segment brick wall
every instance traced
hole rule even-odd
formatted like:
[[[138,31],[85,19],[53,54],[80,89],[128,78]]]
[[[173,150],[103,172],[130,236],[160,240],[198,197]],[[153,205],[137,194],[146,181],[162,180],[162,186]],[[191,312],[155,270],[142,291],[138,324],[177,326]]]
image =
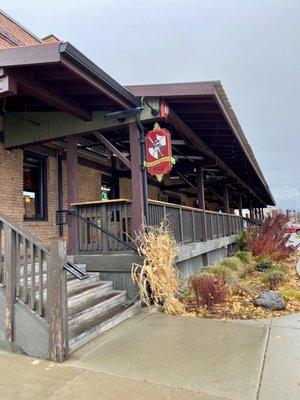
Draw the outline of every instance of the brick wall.
[[[48,244],[50,239],[58,235],[58,227],[56,226],[57,194],[57,172],[56,159],[53,157],[47,157],[47,183],[48,205],[48,217],[47,221],[23,221],[24,212],[23,197],[23,151],[19,150],[7,151],[3,149],[3,145],[0,143],[0,212],[8,216],[17,222],[21,223],[22,226],[45,243]],[[79,201],[90,201],[99,199],[101,188],[101,171],[83,166],[79,166]],[[66,163],[64,160],[63,165],[63,207],[67,208],[67,184]],[[68,228],[64,225],[65,235]]]
[[[23,152],[20,150],[16,150],[9,152],[5,151],[2,144],[0,142],[0,212],[11,217],[14,220],[19,222],[23,220],[23,202],[21,190],[23,183]]]
[[[38,44],[41,42],[36,39],[33,35],[28,32],[17,23],[9,18],[4,14],[0,10],[0,26],[1,30],[0,35],[0,49],[17,46],[32,45]]]

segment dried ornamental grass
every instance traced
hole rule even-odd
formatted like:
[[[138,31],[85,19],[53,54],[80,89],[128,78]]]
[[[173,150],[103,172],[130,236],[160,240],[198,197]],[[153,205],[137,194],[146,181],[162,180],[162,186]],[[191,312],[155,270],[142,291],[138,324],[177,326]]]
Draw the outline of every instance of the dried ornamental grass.
[[[138,248],[139,254],[143,259],[143,265],[132,264],[132,281],[137,284],[139,288],[142,301],[149,307],[152,302],[158,306],[162,305],[165,312],[169,314],[185,314],[185,306],[176,298],[179,288],[179,273],[175,265],[175,261],[178,254],[178,248],[175,239],[164,221],[158,226],[150,227],[139,236],[137,241],[139,244]]]

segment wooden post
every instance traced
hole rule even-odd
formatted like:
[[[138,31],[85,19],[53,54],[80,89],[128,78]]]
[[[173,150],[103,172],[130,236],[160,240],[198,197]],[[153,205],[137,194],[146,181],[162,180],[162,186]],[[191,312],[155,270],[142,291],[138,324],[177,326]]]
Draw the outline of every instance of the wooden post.
[[[229,204],[229,199],[228,186],[229,185],[225,184],[223,190],[223,202],[224,212],[228,214],[229,214],[230,207]]]
[[[141,156],[141,150],[139,140],[139,132],[137,127],[135,123],[131,123],[129,126],[130,152],[131,160],[130,162],[131,166],[131,175],[132,197],[132,209],[131,213],[133,222],[133,233],[134,231],[137,235],[144,224],[144,204],[143,181],[142,173]],[[147,192],[144,196],[148,196]]]
[[[242,200],[242,195],[240,192],[239,197],[239,215],[242,216],[243,205]]]
[[[16,298],[16,232],[12,229],[6,226],[5,226],[4,230],[5,240],[5,247],[4,270],[6,275],[5,280],[6,287],[5,288],[5,310],[6,314],[5,318],[6,322],[6,335],[9,346],[12,347],[14,339],[14,305]]]
[[[52,361],[61,362],[67,357],[69,349],[68,342],[68,317],[67,294],[67,275],[66,271],[63,267],[66,260],[66,245],[65,241],[55,239],[51,241],[50,248],[50,257],[47,270],[47,304],[49,328],[49,356]]]
[[[76,136],[68,136],[66,139],[66,147],[67,169],[67,186],[68,204],[69,209],[72,203],[78,202],[78,162],[77,145],[77,141]],[[74,216],[70,215],[68,217],[68,255],[76,255],[76,220]]]
[[[263,222],[264,219],[264,216],[263,207],[261,207],[260,210],[260,218]]]
[[[251,198],[249,201],[249,205],[250,219],[253,219],[253,202]]]
[[[203,168],[199,167],[196,169],[196,173],[197,193],[197,200],[198,208],[202,209],[203,211],[203,241],[207,241],[207,225],[205,209],[205,192],[204,185]]]

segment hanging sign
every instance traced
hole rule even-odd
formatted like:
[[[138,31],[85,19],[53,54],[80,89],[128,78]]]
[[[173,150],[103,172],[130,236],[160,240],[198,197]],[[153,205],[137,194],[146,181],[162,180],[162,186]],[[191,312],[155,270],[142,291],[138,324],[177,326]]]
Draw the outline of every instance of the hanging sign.
[[[167,129],[161,127],[156,123],[153,130],[148,132],[145,138],[146,156],[146,160],[144,164],[147,168],[150,175],[155,175],[160,182],[163,179],[163,175],[168,174],[171,170],[174,163],[175,165],[175,160],[172,156],[171,138],[170,133]]]

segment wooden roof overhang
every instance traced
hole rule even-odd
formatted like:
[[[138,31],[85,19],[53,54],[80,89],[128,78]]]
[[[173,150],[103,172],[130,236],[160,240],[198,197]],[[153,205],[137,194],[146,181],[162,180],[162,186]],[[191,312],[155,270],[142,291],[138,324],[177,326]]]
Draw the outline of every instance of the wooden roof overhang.
[[[92,120],[92,111],[108,109],[118,110],[136,107],[139,103],[138,99],[108,75],[69,43],[59,42],[48,44],[43,43],[31,46],[22,46],[5,49],[0,51],[0,100],[2,97],[2,111],[15,112],[54,111],[63,111],[84,121]]]
[[[273,205],[275,202],[249,144],[240,126],[223,88],[219,81],[211,82],[166,84],[140,85],[127,86],[128,90],[138,97],[144,96],[148,98],[158,97],[170,107],[170,121],[180,138],[186,140],[186,146],[181,145],[176,148],[186,155],[203,155],[203,162],[199,161],[197,165],[214,165],[219,171],[214,182],[212,173],[209,187],[222,187],[226,182],[236,187],[247,197],[252,197],[256,206]],[[185,157],[185,164],[181,161],[179,165],[183,165],[187,173],[190,169],[191,180],[194,172],[191,168],[192,164],[187,162]],[[220,172],[226,175],[219,179]],[[193,181],[195,182],[195,175]]]
[[[176,168],[176,175],[166,179],[163,185],[163,189],[180,190],[195,197],[195,166],[205,166],[209,183],[207,189],[210,199],[221,202],[220,192],[224,184],[237,184],[245,196],[244,200],[245,207],[248,193],[255,200],[257,205],[274,204],[274,201],[249,145],[235,117],[220,83],[214,82],[191,84],[133,86],[125,88],[116,82],[69,43],[54,43],[13,48],[0,51],[0,102],[4,116],[5,148],[21,147],[31,144],[57,140],[71,134],[84,134],[81,145],[92,146],[95,151],[102,146],[91,132],[96,131],[106,131],[106,136],[116,148],[123,152],[129,151],[127,125],[135,119],[127,118],[123,121],[105,119],[106,112],[134,108],[141,104],[139,97],[146,96],[151,106],[158,109],[160,100],[166,101],[171,108],[170,119],[171,125],[165,122],[173,132],[173,150],[179,162]],[[151,129],[154,118],[151,108],[146,103],[140,119],[147,129]],[[232,189],[231,194],[237,202],[237,194]]]

